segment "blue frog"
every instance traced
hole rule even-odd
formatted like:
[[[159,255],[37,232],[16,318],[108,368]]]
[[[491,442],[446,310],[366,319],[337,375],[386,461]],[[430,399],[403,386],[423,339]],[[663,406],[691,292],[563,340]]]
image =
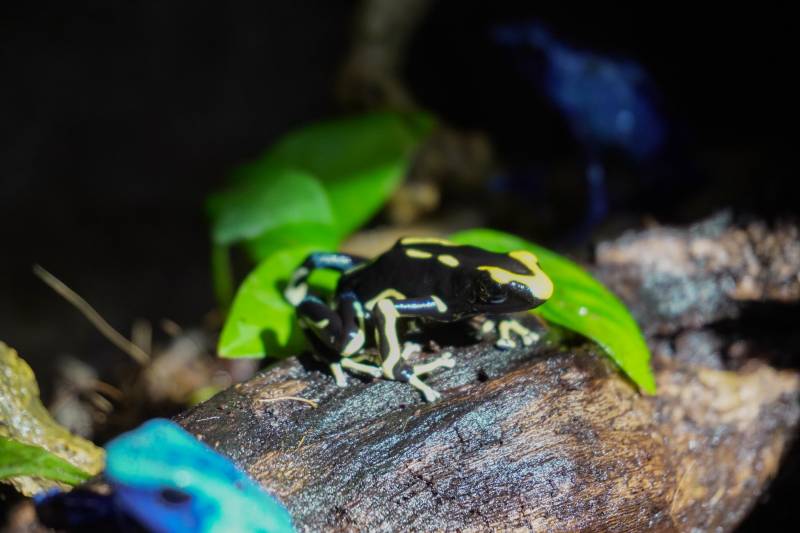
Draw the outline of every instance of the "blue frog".
[[[609,150],[620,152],[641,167],[661,158],[668,140],[667,120],[658,105],[659,97],[654,83],[644,68],[629,59],[609,56],[576,47],[555,37],[544,25],[537,21],[500,27],[493,32],[495,41],[512,49],[519,58],[523,72],[530,77],[533,84],[563,117],[575,139],[581,147],[587,160],[585,175],[590,194],[590,204],[584,225],[586,229],[601,221],[607,213],[606,171],[602,155]]]
[[[666,141],[666,122],[656,104],[657,99],[654,84],[644,69],[629,59],[612,57],[577,48],[554,37],[541,23],[531,23],[498,28],[495,33],[496,40],[523,53],[527,50],[541,52],[541,68],[527,71],[535,74],[533,81],[565,118],[577,140],[589,149],[618,148],[636,160],[644,160],[656,156]]]
[[[51,492],[35,497],[37,511],[43,523],[51,527],[82,530],[90,528],[114,527],[121,531],[186,532],[252,532],[289,533],[294,531],[290,515],[284,507],[232,463],[174,423],[163,419],[154,419],[112,441],[106,446],[107,458],[105,476],[111,487],[111,494],[102,494],[80,488],[70,493]]]

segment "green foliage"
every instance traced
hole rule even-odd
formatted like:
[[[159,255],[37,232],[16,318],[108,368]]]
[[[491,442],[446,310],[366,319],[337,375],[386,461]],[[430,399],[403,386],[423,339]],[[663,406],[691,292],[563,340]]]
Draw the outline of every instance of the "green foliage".
[[[296,353],[304,348],[305,342],[296,320],[294,308],[284,299],[283,288],[286,280],[308,254],[319,249],[314,246],[305,245],[287,248],[276,252],[260,263],[256,269],[247,276],[239,290],[221,334],[218,351],[221,356],[232,358],[260,358],[266,356],[282,356]],[[333,291],[338,276],[330,272],[315,272],[310,279],[316,290]]]
[[[266,232],[289,225],[312,224],[332,229],[332,236],[340,239],[352,232],[375,214],[404,176],[411,155],[419,143],[431,130],[433,122],[429,115],[380,112],[320,123],[289,133],[256,161],[241,167],[232,174],[230,186],[209,198],[208,209],[212,219],[212,237],[215,244],[228,245],[261,238]],[[262,248],[257,246],[250,249],[258,253]],[[265,256],[254,256],[258,260]]]
[[[404,177],[414,150],[433,128],[434,122],[432,116],[422,113],[404,114],[393,112],[377,112],[345,119],[323,122],[291,133],[284,138],[267,154],[266,158],[273,158],[286,166],[303,169],[320,181],[328,194],[334,215],[333,227],[339,240],[348,235],[368,221],[381,207]]]
[[[553,281],[555,289],[552,298],[534,311],[548,321],[579,333],[597,342],[624,372],[644,391],[651,394],[655,394],[655,381],[649,365],[650,354],[639,327],[623,303],[611,292],[575,263],[551,251],[509,234],[487,229],[476,229],[458,233],[450,238],[455,242],[474,245],[497,252],[506,252],[514,250],[529,250],[537,256],[543,269]]]
[[[390,112],[379,112],[320,123],[289,133],[257,160],[241,167],[232,175],[230,186],[209,198],[208,209],[212,222],[213,253],[212,264],[216,293],[223,307],[228,307],[233,282],[227,257],[230,245],[241,244],[255,262],[269,259],[273,253],[292,247],[313,245],[317,250],[334,250],[342,239],[373,217],[406,174],[414,150],[433,127],[433,119],[424,113],[405,114]]]
[[[331,226],[322,225],[311,222],[287,225],[264,233],[258,238],[245,242],[244,246],[251,257],[264,259],[269,258],[274,252],[300,246],[315,246],[317,250],[334,250],[338,245],[340,240]]]
[[[14,350],[0,341],[0,414],[0,437],[18,444],[40,448],[68,463],[82,472],[96,474],[104,467],[104,451],[89,441],[71,433],[55,421],[40,400],[38,386],[32,369]],[[7,481],[18,491],[27,496],[55,487],[57,483],[45,477],[14,474],[16,468],[25,465],[21,460],[18,466],[12,458],[23,452],[19,447],[5,442],[0,452],[0,467],[11,476]],[[45,465],[54,463],[45,461]],[[38,456],[30,455],[34,459]]]
[[[72,465],[68,462],[40,447],[22,443],[15,440],[0,436],[0,481],[15,477],[24,476],[43,479],[65,483],[71,485],[76,485],[85,481],[91,477],[88,473]]]
[[[278,356],[290,353],[303,347],[302,335],[294,318],[294,310],[283,297],[281,284],[314,248],[306,246],[298,246],[275,252],[259,264],[257,268],[248,275],[240,287],[222,331],[218,347],[219,354],[224,357],[251,357]]]
[[[209,209],[214,220],[212,238],[217,245],[230,245],[240,241],[257,238],[267,231],[291,224],[302,223],[332,224],[333,220],[331,205],[325,190],[319,180],[302,170],[277,164],[272,160],[239,168],[238,174],[244,177],[232,188],[214,196],[209,201]]]

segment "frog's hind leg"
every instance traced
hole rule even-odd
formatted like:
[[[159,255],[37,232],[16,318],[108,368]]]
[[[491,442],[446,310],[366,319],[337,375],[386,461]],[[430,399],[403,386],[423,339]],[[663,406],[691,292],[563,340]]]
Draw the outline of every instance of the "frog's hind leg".
[[[345,359],[361,350],[365,344],[364,325],[364,313],[361,304],[351,292],[338,296],[336,309],[332,309],[324,302],[316,296],[307,294],[297,307],[297,312],[300,322],[316,353],[327,352],[328,356],[322,355],[327,360],[334,359],[329,355],[333,354],[337,360],[329,364],[338,385],[343,386],[347,384],[342,367],[349,368],[345,363]],[[358,366],[369,366],[358,363]]]
[[[397,330],[397,319],[402,318],[435,318],[441,320],[449,319],[448,309],[445,303],[435,296],[401,300],[386,298],[378,301],[372,311],[375,319],[376,334],[382,362],[380,367],[384,378],[407,382],[421,391],[427,401],[434,401],[442,395],[420,380],[419,375],[441,367],[453,367],[454,361],[444,356],[433,362],[423,365],[410,366],[404,361],[408,356],[399,340]]]
[[[313,271],[319,269],[325,269],[338,271],[343,273],[357,268],[367,263],[365,258],[339,253],[320,252],[310,254],[299,267],[295,270],[284,291],[284,296],[292,305],[296,307],[300,305],[308,294],[308,285],[307,280]]]
[[[307,327],[300,321],[301,327],[306,338],[311,346],[311,352],[315,359],[325,364],[327,364],[336,382],[337,386],[343,387],[347,386],[347,379],[340,363],[340,356],[334,351],[326,345]]]
[[[455,361],[452,357],[452,352],[443,352],[440,356],[426,363],[416,365],[412,366],[414,375],[419,376],[430,373],[440,368],[453,368],[455,365]]]

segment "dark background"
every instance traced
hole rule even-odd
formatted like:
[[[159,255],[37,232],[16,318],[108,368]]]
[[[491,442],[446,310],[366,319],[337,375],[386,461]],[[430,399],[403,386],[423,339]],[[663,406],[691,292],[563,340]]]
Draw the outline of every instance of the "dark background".
[[[109,369],[127,358],[108,345],[80,315],[31,274],[31,264],[41,264],[93,304],[109,322],[125,332],[138,316],[157,322],[166,316],[184,326],[197,325],[214,304],[209,275],[209,240],[202,202],[210,190],[220,185],[228,169],[257,154],[285,130],[329,114],[332,110],[331,86],[346,47],[351,9],[348,2],[239,2],[221,3],[148,1],[144,2],[40,3],[3,4],[0,31],[0,215],[0,337],[31,361],[41,381],[47,382],[48,361],[60,353],[72,353]]]
[[[52,359],[69,352],[105,370],[125,360],[73,309],[31,275],[31,264],[42,264],[91,302],[105,318],[124,332],[138,316],[157,322],[165,316],[183,325],[198,324],[214,306],[208,268],[209,245],[202,201],[234,166],[256,155],[286,129],[340,112],[332,96],[337,71],[347,51],[354,4],[346,1],[288,2],[241,1],[213,3],[148,1],[136,2],[4,2],[0,10],[0,339],[19,350],[34,368],[47,394]],[[533,161],[547,164],[578,157],[565,126],[488,37],[493,24],[537,17],[577,45],[634,58],[653,75],[676,133],[676,144],[692,170],[661,187],[674,193],[629,197],[624,209],[668,222],[690,222],[724,207],[773,219],[797,211],[796,157],[796,23],[786,10],[754,6],[704,12],[670,3],[644,10],[586,8],[578,4],[448,1],[437,2],[410,47],[405,75],[417,100],[453,124],[487,131],[502,162],[510,168]],[[759,510],[760,516],[788,513],[788,495]]]

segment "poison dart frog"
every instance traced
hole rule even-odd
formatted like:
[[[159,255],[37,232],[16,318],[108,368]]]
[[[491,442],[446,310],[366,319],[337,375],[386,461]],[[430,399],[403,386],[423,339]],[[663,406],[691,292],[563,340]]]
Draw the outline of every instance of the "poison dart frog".
[[[440,394],[421,380],[420,376],[441,368],[451,368],[456,364],[448,352],[425,364],[411,365],[406,361],[420,347],[412,343],[401,344],[398,332],[398,320],[413,319],[420,321],[454,322],[482,315],[505,315],[535,308],[552,296],[553,285],[532,252],[521,250],[504,254],[434,238],[405,237],[399,240],[391,249],[371,260],[341,253],[311,253],[295,271],[283,292],[286,298],[296,309],[299,321],[316,355],[328,362],[338,385],[346,386],[345,369],[354,373],[406,382],[420,391],[428,402],[438,399]],[[487,320],[483,329],[498,329],[497,347],[508,348],[516,346],[515,335],[527,346],[538,340],[538,335],[509,317],[496,322]],[[330,269],[341,273],[331,304],[308,291],[308,278],[314,269]],[[373,364],[363,352],[369,341],[373,332],[380,359]]]
[[[154,418],[135,430],[117,437],[106,446],[107,460],[104,476],[112,491],[96,492],[82,487],[67,493],[56,491],[35,495],[34,499],[40,520],[46,525],[60,530],[79,531],[143,531],[181,533],[218,533],[233,532],[294,533],[291,516],[283,505],[251,479],[229,459],[221,455],[172,421]]]

